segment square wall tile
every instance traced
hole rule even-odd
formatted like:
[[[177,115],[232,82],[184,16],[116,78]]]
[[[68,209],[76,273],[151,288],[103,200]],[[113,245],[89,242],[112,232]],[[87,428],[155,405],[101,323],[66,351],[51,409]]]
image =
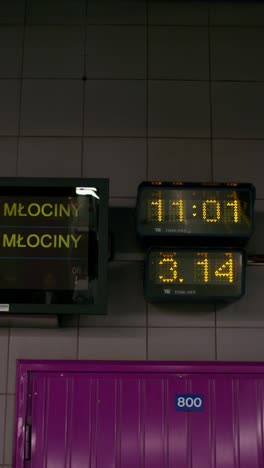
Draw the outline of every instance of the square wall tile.
[[[106,26],[87,26],[86,57],[86,74],[88,78],[111,79],[122,79],[126,78],[135,79],[146,78],[146,26]]]
[[[1,330],[0,328],[0,394],[6,393],[7,377],[7,368],[8,348],[8,329],[6,329],[2,328]]]
[[[80,26],[32,26],[25,29],[25,37],[23,71],[23,77],[28,78],[82,78],[84,70],[84,28]]]
[[[81,169],[82,145],[81,138],[53,138],[21,137],[19,143],[18,176],[35,177],[81,177]]]
[[[79,336],[79,359],[100,360],[146,360],[146,328],[128,327],[113,327],[105,328],[101,327],[99,328],[81,328]]]
[[[83,169],[85,177],[106,177],[110,179],[110,196],[119,197],[135,197],[137,192],[137,186],[146,176],[146,143],[144,139],[134,138],[86,138],[84,141],[84,160]]]
[[[87,4],[87,24],[109,24],[113,25],[118,24],[146,24],[146,0],[89,0]]]
[[[85,16],[85,10],[86,0],[27,0],[27,15],[26,17],[27,23],[34,24],[79,24],[84,22]]]
[[[15,420],[15,397],[10,395],[9,394],[6,398],[7,405],[6,410],[6,415],[5,438],[5,442],[4,453],[5,451],[4,459],[4,463],[5,463],[11,466],[12,462],[13,452],[13,442],[14,438]]]
[[[218,27],[216,28],[211,28],[211,72],[213,80],[236,80],[240,81],[255,80],[263,81],[264,77],[264,66],[262,56],[264,45],[264,30],[261,28],[242,28]]]
[[[246,269],[245,295],[239,300],[229,303],[217,305],[217,326],[222,327],[243,327],[247,328],[258,327],[264,327],[263,305],[264,297],[263,283],[264,279],[264,266],[248,266]]]
[[[254,232],[247,246],[247,250],[250,255],[257,255],[261,254],[261,256],[264,252],[264,238],[263,234],[264,230],[264,200],[256,200],[254,210]]]
[[[19,26],[1,26],[0,29],[0,78],[19,78],[21,75],[22,57],[23,35],[23,28]]]
[[[248,83],[244,82],[230,83],[224,83],[216,82],[212,84],[212,122],[213,138],[264,138],[264,122],[263,118],[264,96],[264,83]]]
[[[3,462],[4,452],[4,437],[5,425],[5,421],[6,401],[6,396],[2,395],[0,395],[0,435],[1,433],[0,440],[0,466]]]
[[[17,150],[17,138],[13,137],[0,137],[0,177],[16,176],[16,170]]]
[[[240,26],[264,26],[264,5],[257,1],[253,1],[247,2],[243,1],[229,2],[225,2],[221,1],[215,2],[210,2],[210,6],[209,11],[210,24],[215,25]]]
[[[217,140],[216,138],[213,142],[213,160],[214,180],[223,181],[249,182],[254,184],[256,188],[256,194],[257,198],[264,198],[263,174],[264,168],[263,151],[264,153],[264,141],[244,140]]]
[[[144,81],[130,80],[107,80],[95,81],[91,80],[86,83],[85,108],[85,136],[132,136],[134,137],[146,135],[146,85]]]
[[[207,2],[199,1],[192,2],[180,1],[175,2],[171,1],[156,0],[149,2],[148,12],[149,10],[149,24],[153,24],[168,25],[172,24],[181,25],[208,25],[208,9]]]
[[[217,359],[220,361],[264,361],[264,328],[217,328]]]
[[[148,148],[148,178],[152,180],[171,180],[194,181],[210,181],[212,176],[210,142],[209,140],[193,139],[176,139],[156,138],[154,139],[149,139]]]
[[[0,80],[0,100],[1,104],[0,111],[0,135],[8,136],[11,135],[16,135],[18,132],[19,108],[20,86],[19,80]]]
[[[183,301],[176,301],[173,303],[148,303],[148,325],[151,327],[203,327],[215,327],[215,307],[213,303],[209,302],[194,302],[190,303]]]
[[[215,332],[213,328],[210,329],[200,328],[148,328],[148,359],[153,360],[173,360],[191,361],[215,360]]]
[[[155,27],[149,27],[149,39],[148,37],[149,51],[148,55],[149,61],[149,77],[152,79],[178,79],[182,80],[187,79],[197,80],[201,79],[208,80],[209,76],[208,34],[208,29],[201,27],[179,27],[175,26],[161,27]]]
[[[131,326],[142,327],[146,327],[146,305],[143,296],[143,266],[142,262],[127,262],[110,262],[108,269],[108,288],[109,292],[108,301],[108,314],[104,316],[81,316],[80,321],[80,326],[118,326],[127,327]]]
[[[156,81],[155,81],[149,81],[149,136],[156,137],[210,137],[210,120],[209,97],[209,83],[195,82]]]
[[[11,329],[10,339],[8,371],[8,393],[15,393],[16,365],[16,359],[76,359],[77,355],[77,328],[57,329],[38,329],[14,329]]]
[[[140,256],[142,261],[144,258],[144,249],[137,237],[136,230],[136,201],[134,200],[133,206],[111,206],[109,210],[109,228],[113,241],[113,256],[114,260],[134,260]]]
[[[1,0],[0,19],[0,24],[22,24],[24,23],[25,11],[25,0]]]
[[[80,136],[82,133],[82,112],[83,86],[81,81],[65,80],[24,80],[22,90],[22,101],[21,132],[23,136]]]

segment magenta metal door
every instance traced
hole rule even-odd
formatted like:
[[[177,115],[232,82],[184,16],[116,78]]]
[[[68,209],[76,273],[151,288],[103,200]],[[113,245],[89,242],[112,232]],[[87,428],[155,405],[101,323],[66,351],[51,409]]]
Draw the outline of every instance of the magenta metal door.
[[[17,421],[16,444],[13,467],[18,468],[197,468],[264,468],[263,434],[264,430],[263,406],[264,400],[264,374],[253,372],[261,366],[249,367],[221,365],[150,363],[127,364],[102,363],[100,373],[100,363],[85,363],[76,362],[76,373],[73,360],[68,368],[62,362],[60,372],[58,362],[53,371],[46,363],[43,367],[26,374],[21,371],[18,393],[22,392],[22,387],[27,389],[24,405],[18,397],[18,416],[23,413],[24,423]],[[189,406],[184,406],[179,398],[185,399]],[[198,404],[194,408],[193,400]]]

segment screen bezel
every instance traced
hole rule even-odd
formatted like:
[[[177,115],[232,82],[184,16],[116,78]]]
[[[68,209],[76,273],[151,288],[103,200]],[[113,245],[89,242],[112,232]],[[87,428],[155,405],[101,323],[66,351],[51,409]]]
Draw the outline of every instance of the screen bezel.
[[[94,186],[98,189],[100,194],[99,213],[98,217],[99,221],[98,226],[99,243],[98,248],[98,291],[96,304],[50,304],[28,303],[18,303],[14,302],[6,304],[1,299],[1,288],[0,291],[0,315],[17,314],[38,314],[42,315],[51,314],[107,314],[107,272],[108,250],[108,211],[109,189],[109,179],[97,178],[22,178],[13,178],[5,177],[0,179],[0,188],[4,191],[7,187],[10,194],[10,189],[14,188],[14,197],[16,194],[16,188],[23,192],[23,189],[32,190],[35,188],[39,191],[46,188],[48,189],[67,188],[71,189],[77,187]],[[4,305],[9,307],[5,311]]]
[[[200,183],[184,182],[180,183],[166,182],[143,182],[138,186],[136,209],[136,231],[139,238],[144,239],[153,239],[155,242],[160,239],[164,239],[169,240],[177,238],[184,242],[188,242],[188,240],[196,238],[200,240],[211,240],[215,241],[218,239],[228,240],[230,239],[244,241],[249,239],[253,233],[254,229],[254,216],[255,188],[253,184],[247,183]],[[228,190],[247,191],[249,192],[250,200],[250,205],[249,210],[251,223],[249,233],[245,235],[239,235],[236,233],[231,234],[229,233],[208,233],[204,232],[200,233],[162,232],[163,233],[154,232],[150,233],[145,233],[141,227],[141,221],[140,217],[141,209],[141,192],[144,190],[154,190],[152,189],[163,190],[194,190],[192,189],[201,190],[213,190],[224,191]]]
[[[151,247],[147,252],[145,261],[144,284],[144,293],[145,299],[149,302],[175,302],[188,301],[193,302],[198,301],[231,301],[239,299],[245,294],[245,273],[246,261],[245,252],[243,249],[231,248],[233,249],[219,248],[206,248],[197,246],[196,248],[175,247],[168,247],[162,246],[156,247]],[[241,254],[242,263],[241,270],[241,294],[234,296],[235,295],[217,296],[208,295],[200,296],[183,294],[171,296],[172,295],[156,295],[150,294],[150,274],[149,276],[150,271],[149,264],[150,254],[154,251],[160,252],[160,251],[164,252],[168,251],[169,252],[174,251],[178,252],[182,251],[205,252],[219,252],[224,253],[228,251],[233,252],[237,252]]]

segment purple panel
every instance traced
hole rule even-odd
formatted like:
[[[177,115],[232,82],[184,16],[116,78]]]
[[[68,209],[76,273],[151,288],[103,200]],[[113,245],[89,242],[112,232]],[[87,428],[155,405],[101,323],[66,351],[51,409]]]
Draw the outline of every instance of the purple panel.
[[[189,413],[188,432],[189,438],[191,441],[191,461],[190,466],[193,468],[215,468],[215,420],[214,416],[215,410],[215,383],[213,377],[200,375],[202,376],[192,376],[189,385],[189,394],[202,394],[204,402],[202,411],[194,411]]]
[[[167,418],[168,440],[168,468],[175,468],[175,459],[180,467],[183,468],[188,468],[188,459],[190,452],[189,452],[187,432],[187,421],[188,415],[184,412],[176,411],[175,404],[175,394],[183,394],[187,393],[187,381],[186,377],[178,376],[170,376],[168,382],[167,405]]]
[[[245,378],[237,380],[235,405],[237,413],[237,417],[235,420],[235,429],[238,433],[239,453],[239,468],[260,468],[259,457],[258,434],[257,394],[257,382],[252,375],[252,380],[249,378],[245,379]]]
[[[95,420],[93,423],[93,428],[95,432],[95,435],[93,443],[93,450],[91,462],[91,468],[101,468],[105,467],[110,468],[115,468],[115,463],[118,458],[119,453],[117,449],[116,443],[119,436],[119,429],[117,425],[117,390],[118,388],[116,379],[105,377],[98,379],[96,383],[96,399],[94,403],[96,409],[95,412]]]
[[[139,379],[133,378],[129,375],[124,376],[120,382],[120,423],[119,427],[120,435],[120,466],[116,465],[116,468],[123,468],[121,467],[130,468],[141,467],[142,453],[142,430],[143,422],[141,419],[141,404],[140,400],[141,392],[141,384]]]
[[[160,468],[166,466],[167,431],[165,430],[166,398],[165,400],[166,392],[166,381],[160,378],[150,379],[146,378],[143,389],[143,410],[144,432],[144,440],[145,464],[143,464],[144,468]]]
[[[71,403],[71,412],[72,416],[71,421],[71,431],[72,435],[70,443],[71,443],[71,464],[70,466],[78,468],[90,468],[91,458],[91,447],[92,425],[92,381],[89,375],[77,375],[74,376],[73,385],[73,391]]]
[[[43,462],[45,433],[46,413],[45,415],[46,407],[45,409],[46,393],[46,377],[41,375],[35,375],[32,380],[32,392],[30,396],[32,403],[31,417],[32,425],[32,434],[31,457],[31,464],[32,468],[43,467]]]
[[[215,379],[216,382],[215,387],[215,410],[216,450],[216,468],[234,468],[238,467],[238,448],[235,437],[233,424],[234,418],[234,409],[233,386],[233,380],[231,376],[216,376]]]

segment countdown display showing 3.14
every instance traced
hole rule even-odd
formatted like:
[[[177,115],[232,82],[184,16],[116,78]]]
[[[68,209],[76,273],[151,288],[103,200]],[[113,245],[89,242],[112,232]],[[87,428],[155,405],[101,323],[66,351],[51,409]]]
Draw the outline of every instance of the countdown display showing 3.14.
[[[239,250],[207,249],[179,249],[153,248],[148,251],[146,262],[145,277],[145,291],[146,299],[151,301],[193,299],[236,299],[240,297],[244,294],[245,271],[245,261],[243,251]]]
[[[253,232],[253,209],[255,197],[255,190],[252,184],[203,184],[151,182],[145,182],[139,185],[137,203],[137,232],[142,237],[155,237],[159,236],[166,237],[184,236],[227,237],[236,237],[248,239]]]

